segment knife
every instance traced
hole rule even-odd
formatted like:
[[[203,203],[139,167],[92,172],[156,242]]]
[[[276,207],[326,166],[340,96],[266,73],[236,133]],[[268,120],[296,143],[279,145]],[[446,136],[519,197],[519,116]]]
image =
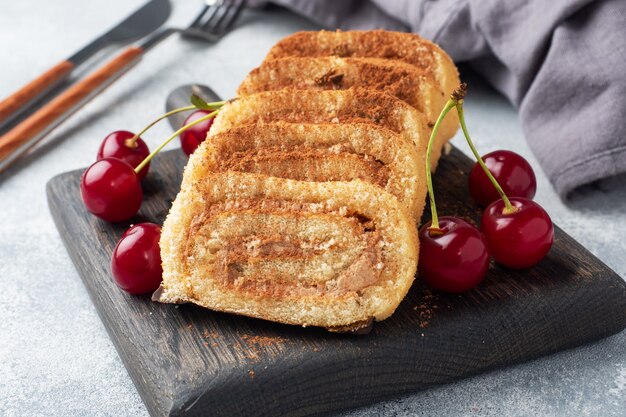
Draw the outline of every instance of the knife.
[[[171,12],[171,6],[168,0],[150,0],[120,23],[65,60],[54,66],[4,100],[0,102],[0,128],[6,125],[37,99],[41,97],[69,78],[74,69],[105,47],[124,42],[130,42],[143,37],[149,34],[161,26],[167,19]]]

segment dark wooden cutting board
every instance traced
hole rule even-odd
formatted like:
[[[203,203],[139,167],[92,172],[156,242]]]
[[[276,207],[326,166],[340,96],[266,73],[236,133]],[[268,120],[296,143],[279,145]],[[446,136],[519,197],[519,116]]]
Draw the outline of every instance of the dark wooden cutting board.
[[[138,218],[124,224],[113,225],[95,218],[84,209],[79,194],[80,170],[54,177],[47,186],[50,209],[69,253],[139,393],[153,416],[176,415],[246,416],[311,415],[368,404],[505,365],[514,364],[614,334],[626,327],[626,285],[622,279],[558,227],[552,252],[538,265],[525,271],[512,271],[492,264],[485,280],[478,288],[460,296],[433,292],[417,281],[392,318],[375,325],[371,334],[364,336],[332,334],[320,329],[295,327],[214,312],[191,305],[174,306],[154,303],[147,297],[129,296],[114,285],[109,272],[110,255],[118,239],[129,224],[144,221],[162,223],[178,190],[186,157],[177,149],[156,157],[144,186],[145,198]],[[434,182],[441,214],[465,217],[477,222],[480,214],[468,195],[466,174],[472,163],[456,149],[441,161]]]

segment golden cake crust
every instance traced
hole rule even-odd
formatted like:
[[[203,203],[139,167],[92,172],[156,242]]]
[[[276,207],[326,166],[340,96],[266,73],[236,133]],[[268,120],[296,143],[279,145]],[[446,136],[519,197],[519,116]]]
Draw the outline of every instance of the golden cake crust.
[[[448,97],[435,81],[434,75],[415,66],[398,61],[376,58],[343,58],[331,56],[329,57],[289,57],[267,60],[259,67],[253,70],[243,81],[238,90],[239,96],[246,96],[259,92],[285,89],[306,90],[343,90],[353,88],[364,88],[389,94],[404,101],[425,115],[428,128],[433,126]],[[451,138],[458,128],[458,120],[452,115],[444,120],[438,132],[438,142],[443,143]]]
[[[415,34],[380,30],[364,31],[338,31],[297,32],[279,41],[267,54],[266,60],[287,57],[318,57],[331,56],[361,58],[379,58],[403,62],[415,66],[425,72],[433,75],[446,95],[450,95],[459,84],[458,71],[451,59],[442,49],[435,44]]]
[[[252,172],[284,178],[309,181],[346,181],[360,179],[377,185],[394,195],[405,205],[417,221],[421,216],[426,192],[423,159],[419,157],[412,143],[402,136],[384,128],[363,123],[341,124],[328,123],[312,124],[299,124],[280,121],[237,126],[213,135],[195,151],[198,156],[189,163],[197,178],[212,172],[236,171],[241,172]]]

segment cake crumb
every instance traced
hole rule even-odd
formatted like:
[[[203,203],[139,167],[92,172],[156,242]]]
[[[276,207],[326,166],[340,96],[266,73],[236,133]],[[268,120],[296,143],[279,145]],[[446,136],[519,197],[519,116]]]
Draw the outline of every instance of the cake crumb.
[[[274,355],[278,352],[275,351],[286,342],[286,339],[279,336],[270,337],[268,336],[262,336],[243,334],[241,338],[248,348],[247,358],[252,359],[258,359],[262,354],[269,355]],[[274,347],[274,350],[270,349]]]
[[[434,315],[435,310],[439,309],[439,305],[436,304],[438,300],[436,296],[429,290],[424,290],[422,296],[422,303],[419,304],[413,307],[413,310],[417,312],[419,321],[418,324],[421,329],[425,328],[429,326],[432,319]]]

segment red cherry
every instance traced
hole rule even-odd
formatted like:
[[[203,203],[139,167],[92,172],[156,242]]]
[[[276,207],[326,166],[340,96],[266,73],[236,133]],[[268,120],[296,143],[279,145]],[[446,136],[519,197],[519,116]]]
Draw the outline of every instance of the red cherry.
[[[142,200],[142,191],[138,177],[131,166],[122,160],[111,158],[104,158],[94,163],[83,173],[80,185],[81,195],[86,208],[95,215],[110,222],[118,222],[126,220],[134,216],[140,208]]]
[[[500,185],[504,192],[509,197],[520,197],[528,199],[532,199],[536,192],[536,178],[533,170],[529,163],[520,154],[505,150],[498,150],[487,154],[482,157],[485,164]],[[486,207],[493,202],[501,198],[478,162],[476,162],[471,171],[469,177],[469,187],[472,198],[482,207]]]
[[[198,146],[205,140],[210,129],[213,123],[214,118],[212,118],[193,126],[181,133],[180,137],[182,150],[189,156],[193,153]],[[197,110],[186,118],[183,124],[183,126],[188,124],[211,113],[213,111],[203,110]]]
[[[162,269],[159,242],[161,230],[160,226],[152,223],[141,223],[130,228],[126,231],[117,244],[112,255],[111,268],[116,284],[125,291],[132,294],[143,294],[156,291],[162,280]]]
[[[420,246],[418,269],[419,276],[432,287],[444,291],[456,293],[464,292],[478,285],[484,279],[489,263],[489,256],[485,239],[478,229],[461,219],[446,216],[439,218],[439,226],[444,232],[440,236],[428,230],[431,225],[431,221],[419,230]]]
[[[131,132],[127,131],[116,131],[109,134],[103,141],[98,151],[97,160],[110,157],[123,160],[129,164],[133,168],[137,167],[150,153],[146,143],[140,138],[136,139],[135,146],[129,146],[128,141],[135,135]],[[147,175],[150,166],[149,162],[138,174],[140,181]]]
[[[550,217],[542,207],[533,201],[517,197],[510,198],[512,206],[518,209],[514,214],[502,214],[505,207],[503,200],[498,200],[490,205],[483,214],[481,224],[481,229],[485,236],[490,253],[498,263],[511,268],[520,269],[529,267],[540,261],[549,251],[554,240],[554,229]]]

